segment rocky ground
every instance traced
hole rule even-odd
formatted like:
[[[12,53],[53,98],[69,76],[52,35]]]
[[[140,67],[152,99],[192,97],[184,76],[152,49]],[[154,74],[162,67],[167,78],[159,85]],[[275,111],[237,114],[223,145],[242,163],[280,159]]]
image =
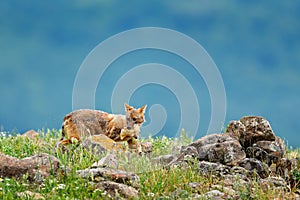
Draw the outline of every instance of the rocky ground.
[[[142,147],[144,154],[148,159],[154,169],[162,168],[167,169],[178,168],[182,170],[190,169],[191,167],[205,177],[212,178],[216,180],[210,187],[210,190],[200,195],[197,189],[201,188],[201,184],[197,182],[190,182],[189,185],[195,192],[189,195],[189,198],[198,199],[240,199],[242,194],[240,188],[244,187],[251,191],[251,188],[258,187],[280,191],[278,194],[278,199],[300,199],[297,188],[297,180],[292,172],[298,169],[300,158],[289,158],[286,153],[286,148],[282,139],[275,135],[268,121],[262,117],[252,116],[246,116],[237,121],[231,121],[228,125],[225,133],[213,134],[207,135],[185,146],[177,147],[172,154],[162,155],[155,157],[151,157],[151,143],[142,143]],[[140,181],[139,172],[135,172],[135,166],[123,166],[121,157],[133,157],[138,160],[140,155],[126,151],[125,145],[106,140],[99,136],[93,136],[80,143],[81,148],[90,150],[95,154],[103,155],[101,159],[85,169],[76,171],[76,176],[88,181],[96,188],[104,191],[107,196],[114,197],[120,195],[126,198],[139,198],[139,193]],[[0,178],[24,178],[24,175],[31,182],[41,184],[48,176],[67,176],[72,170],[67,167],[63,166],[60,160],[54,156],[46,153],[42,153],[21,159],[19,159],[0,153]],[[41,145],[45,145],[42,141],[36,140],[38,132],[30,131],[22,136],[34,140]],[[37,199],[45,198],[29,191],[18,194],[21,197],[25,195]],[[176,198],[177,192],[180,195],[185,192],[180,190],[175,190],[173,198]],[[66,154],[70,153],[70,149],[62,149]],[[259,185],[253,185],[254,180]],[[63,148],[58,145],[56,148]]]

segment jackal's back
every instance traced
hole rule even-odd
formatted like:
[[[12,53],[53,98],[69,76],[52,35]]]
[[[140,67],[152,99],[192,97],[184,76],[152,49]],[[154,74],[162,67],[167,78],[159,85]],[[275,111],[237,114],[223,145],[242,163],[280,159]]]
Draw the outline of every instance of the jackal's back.
[[[96,110],[78,110],[73,112],[72,112],[65,116],[62,128],[63,133],[62,138],[66,135],[69,139],[72,138],[76,138],[79,142],[84,137],[101,134],[107,135],[109,137],[114,140],[116,140],[121,130],[125,125],[125,116],[119,115],[115,115],[109,114],[105,112]],[[111,131],[112,127],[112,124],[114,124],[114,131]],[[118,121],[118,124],[115,124],[115,121]]]

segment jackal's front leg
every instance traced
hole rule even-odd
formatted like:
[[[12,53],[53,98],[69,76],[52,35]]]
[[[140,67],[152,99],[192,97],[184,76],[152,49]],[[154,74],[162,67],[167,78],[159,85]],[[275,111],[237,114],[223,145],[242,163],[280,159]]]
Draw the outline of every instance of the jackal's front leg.
[[[132,139],[127,141],[128,145],[130,149],[134,149],[138,154],[142,154],[142,149],[141,145],[138,141],[137,139],[132,138]]]

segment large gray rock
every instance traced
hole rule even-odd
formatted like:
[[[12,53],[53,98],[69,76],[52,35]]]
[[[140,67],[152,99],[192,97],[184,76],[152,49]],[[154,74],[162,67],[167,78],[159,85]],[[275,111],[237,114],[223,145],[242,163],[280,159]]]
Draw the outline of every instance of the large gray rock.
[[[198,156],[199,160],[203,160],[211,162],[218,162],[226,165],[233,166],[237,164],[238,162],[246,157],[246,155],[242,148],[240,144],[237,140],[226,134],[212,134],[203,137],[196,141],[190,144],[189,146],[193,146],[197,149],[198,153]]]
[[[20,160],[14,157],[8,156],[4,154],[0,154],[0,177],[6,177],[10,178],[13,177],[17,178],[21,178],[25,175],[28,175],[28,180],[31,181],[40,183],[47,177],[53,174],[56,175],[63,173],[60,162],[57,158],[48,154],[42,153],[40,154],[25,158]]]

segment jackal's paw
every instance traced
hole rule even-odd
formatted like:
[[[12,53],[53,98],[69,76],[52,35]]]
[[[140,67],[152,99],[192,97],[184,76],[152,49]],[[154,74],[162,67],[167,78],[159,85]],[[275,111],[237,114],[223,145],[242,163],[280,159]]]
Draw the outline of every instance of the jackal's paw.
[[[124,128],[121,130],[120,137],[120,139],[123,141],[127,141],[131,139],[136,137],[135,134],[136,136],[136,131],[134,129],[130,129]]]

